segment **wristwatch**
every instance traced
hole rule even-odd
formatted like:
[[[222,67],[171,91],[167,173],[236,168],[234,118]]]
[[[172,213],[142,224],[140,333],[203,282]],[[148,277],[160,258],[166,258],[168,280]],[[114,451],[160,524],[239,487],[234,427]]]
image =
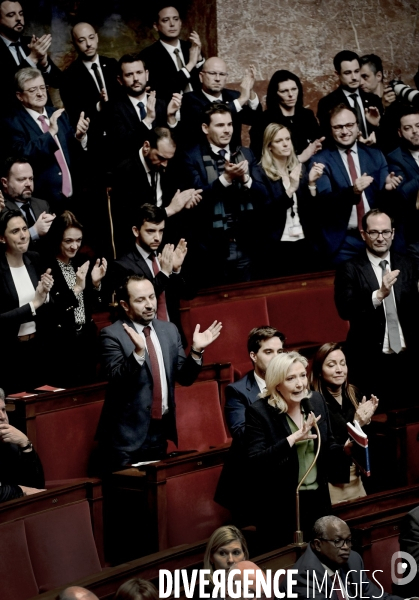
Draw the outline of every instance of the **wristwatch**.
[[[22,448],[20,449],[23,451],[30,450],[28,449],[32,450],[33,449],[33,445],[28,439],[28,444]]]

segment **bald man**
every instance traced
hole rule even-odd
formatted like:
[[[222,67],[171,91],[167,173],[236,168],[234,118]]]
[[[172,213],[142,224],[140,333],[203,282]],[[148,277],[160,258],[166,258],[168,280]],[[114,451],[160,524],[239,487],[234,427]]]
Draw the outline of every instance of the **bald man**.
[[[65,589],[58,595],[57,594],[56,600],[98,600],[98,597],[94,593],[87,589],[82,587],[76,586],[72,586]]]
[[[255,574],[259,571],[262,577],[266,580],[266,576],[262,569],[253,562],[246,560],[248,561],[241,561],[232,566],[229,571],[235,570],[239,570],[240,573],[235,574],[233,578],[234,582],[240,582],[242,593],[241,598],[244,598],[244,586],[246,586],[248,593],[253,594],[255,598],[264,599],[268,597],[263,593],[263,589],[258,586],[256,582],[257,575]],[[246,571],[246,578],[245,580],[244,571]]]
[[[252,65],[246,70],[240,85],[240,92],[225,88],[228,77],[227,65],[220,57],[212,57],[206,60],[199,75],[202,90],[184,95],[181,110],[181,122],[184,141],[187,149],[203,141],[202,126],[202,116],[204,111],[208,109],[213,102],[226,103],[232,113],[233,121],[233,128],[232,147],[241,146],[241,136],[242,124],[253,125],[258,114],[262,109],[258,97],[254,91],[255,75],[255,69]]]

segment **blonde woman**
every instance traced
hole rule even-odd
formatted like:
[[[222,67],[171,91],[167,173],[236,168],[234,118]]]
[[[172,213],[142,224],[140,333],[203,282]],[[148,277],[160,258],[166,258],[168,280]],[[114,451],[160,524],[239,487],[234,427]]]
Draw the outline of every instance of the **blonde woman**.
[[[249,487],[255,490],[255,520],[265,548],[291,543],[296,526],[295,513],[295,494],[297,486],[313,461],[317,450],[318,440],[313,425],[317,422],[321,438],[321,448],[317,462],[300,488],[300,505],[301,525],[305,539],[317,518],[330,513],[330,501],[326,469],[343,469],[350,460],[344,451],[344,446],[336,444],[332,435],[327,408],[324,400],[318,392],[309,392],[306,369],[308,360],[295,351],[278,355],[272,359],[266,372],[266,390],[260,399],[247,409],[245,436],[249,461]]]

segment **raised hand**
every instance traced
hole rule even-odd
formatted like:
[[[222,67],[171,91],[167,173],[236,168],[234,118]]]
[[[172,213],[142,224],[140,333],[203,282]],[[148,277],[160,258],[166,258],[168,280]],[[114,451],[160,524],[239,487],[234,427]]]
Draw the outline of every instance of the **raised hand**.
[[[199,34],[195,31],[193,30],[190,35],[189,37],[190,43],[191,41],[192,46],[195,46],[199,49],[198,60],[202,60],[201,52],[201,48],[202,46]]]
[[[199,352],[203,350],[219,337],[222,327],[222,323],[215,320],[205,332],[200,332],[200,326],[201,325],[197,324],[194,331],[192,345],[195,350]]]
[[[73,289],[74,294],[77,295],[81,293],[85,289],[86,281],[86,277],[90,263],[88,259],[86,262],[77,269],[76,276],[76,283]]]
[[[386,178],[385,189],[390,191],[395,189],[399,186],[403,179],[403,177],[401,176],[396,176],[394,172],[391,172]]]
[[[76,132],[75,136],[77,140],[81,141],[84,138],[87,133],[89,126],[90,122],[90,118],[85,118],[85,114],[84,111],[82,111],[79,118],[76,128]]]
[[[173,271],[177,273],[180,269],[183,263],[187,253],[187,242],[182,238],[179,242],[174,251],[173,256]]]
[[[301,154],[298,155],[298,158],[301,163],[305,163],[306,162],[316,153],[322,149],[322,143],[325,139],[325,137],[321,137],[321,138],[315,140],[309,144],[308,145]]]
[[[287,438],[290,445],[291,446],[300,441],[308,439],[316,439],[318,435],[310,433],[314,424],[320,420],[321,416],[316,417],[313,412],[310,412],[307,418],[303,423],[301,428]]]
[[[50,117],[49,132],[52,137],[56,136],[58,132],[58,120],[60,116],[64,113],[65,110],[66,109],[62,108],[55,111],[54,112]]]
[[[178,93],[174,93],[167,107],[167,115],[168,119],[172,118],[172,120],[175,116],[178,110],[180,110],[182,103],[182,94]]]
[[[184,191],[177,190],[170,203],[166,208],[166,213],[168,217],[169,217],[181,211],[189,203],[195,198],[195,190],[192,188]]]
[[[380,288],[377,292],[377,299],[381,301],[385,298],[391,293],[391,289],[397,281],[398,275],[400,274],[400,270],[395,270],[393,271],[388,271],[383,275],[382,284]]]
[[[248,173],[248,161],[244,160],[237,164],[228,162],[225,163],[224,177],[230,184],[235,179],[242,179],[243,181]]]
[[[97,259],[91,273],[92,282],[94,287],[99,287],[101,281],[106,274],[107,268],[107,262],[105,258]]]
[[[300,183],[301,172],[302,168],[302,164],[299,162],[293,169],[289,174],[290,185],[287,191],[287,195],[291,196],[297,191]]]
[[[361,132],[359,132],[358,137],[358,141],[368,146],[372,146],[376,144],[376,137],[375,132],[373,132],[366,138],[363,137]]]
[[[33,304],[36,311],[46,300],[49,292],[53,285],[53,279],[51,275],[51,269],[47,269],[47,271],[42,275],[40,280],[35,291],[35,295],[34,297]]]
[[[5,202],[3,194],[1,190],[0,191],[0,213],[5,207]]]
[[[168,276],[170,276],[173,270],[174,244],[166,244],[163,248],[161,253],[159,254],[158,258],[160,265],[162,271]]]
[[[51,270],[50,268],[46,270],[46,272],[41,275],[41,277],[40,281],[44,289],[45,293],[47,295],[53,286],[54,282],[53,278],[51,274]]]
[[[382,100],[383,106],[385,108],[386,108],[392,103],[396,100],[396,96],[392,86],[387,86],[384,88]]]
[[[359,404],[355,414],[355,419],[357,420],[361,427],[369,423],[378,406],[379,400],[375,395],[371,395],[371,398],[367,401],[364,395],[360,404]]]
[[[321,177],[324,171],[325,165],[321,163],[318,163],[314,162],[310,170],[308,178],[309,180],[309,184],[312,185]]]
[[[2,423],[0,426],[0,442],[7,443],[11,443],[16,444],[22,447],[27,446],[29,441],[26,435],[22,432],[11,425],[7,423]]]
[[[381,116],[379,111],[377,107],[373,107],[371,106],[367,108],[366,107],[365,112],[366,120],[372,125],[376,127],[378,127],[380,122]]]
[[[109,98],[105,88],[101,88],[103,89],[100,92],[100,101],[101,103],[108,102]]]
[[[38,218],[34,225],[35,230],[40,237],[48,233],[52,223],[56,216],[55,214],[50,214],[43,211]]]
[[[133,343],[135,347],[134,351],[138,356],[143,357],[145,356],[145,342],[141,335],[133,328],[125,323],[123,323],[123,327],[128,336]]]
[[[365,173],[360,177],[358,177],[355,181],[353,185],[353,189],[355,194],[360,194],[374,181],[373,177],[369,176]]]
[[[153,89],[153,91],[151,91],[147,97],[146,112],[147,113],[144,122],[150,125],[153,123],[156,117],[156,93]]]
[[[52,36],[49,34],[44,34],[39,38],[34,35],[32,35],[31,41],[28,45],[31,51],[29,56],[33,61],[41,66],[45,67],[48,65],[48,61],[47,52],[52,42]]]
[[[184,208],[186,209],[190,209],[196,206],[202,199],[202,189],[196,189],[198,190],[193,190],[190,200],[187,201]]]

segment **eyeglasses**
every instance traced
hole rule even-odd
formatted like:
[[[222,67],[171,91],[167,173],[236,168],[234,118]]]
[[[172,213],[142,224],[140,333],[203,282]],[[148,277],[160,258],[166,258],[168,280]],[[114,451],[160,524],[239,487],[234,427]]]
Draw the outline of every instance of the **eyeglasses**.
[[[49,86],[45,85],[41,85],[41,86],[29,88],[29,89],[24,90],[22,91],[28,93],[31,95],[33,95],[38,92],[38,90],[42,92],[46,92]]]
[[[341,548],[345,545],[349,548],[353,547],[352,546],[352,539],[350,536],[349,538],[343,539],[340,538],[333,540],[326,538],[317,538],[322,540],[331,542],[337,548]]]
[[[384,239],[389,239],[392,235],[393,231],[391,230],[384,230],[382,231],[373,230],[369,231],[364,232],[367,233],[371,240],[376,240],[381,234]]]
[[[226,72],[222,72],[206,71],[202,71],[200,72],[205,73],[212,77],[218,76],[221,77],[225,77],[229,74]]]
[[[331,126],[332,130],[337,131],[341,131],[345,128],[349,130],[351,130],[358,124],[355,122],[351,122],[353,123],[349,123],[341,125],[337,125]]]

